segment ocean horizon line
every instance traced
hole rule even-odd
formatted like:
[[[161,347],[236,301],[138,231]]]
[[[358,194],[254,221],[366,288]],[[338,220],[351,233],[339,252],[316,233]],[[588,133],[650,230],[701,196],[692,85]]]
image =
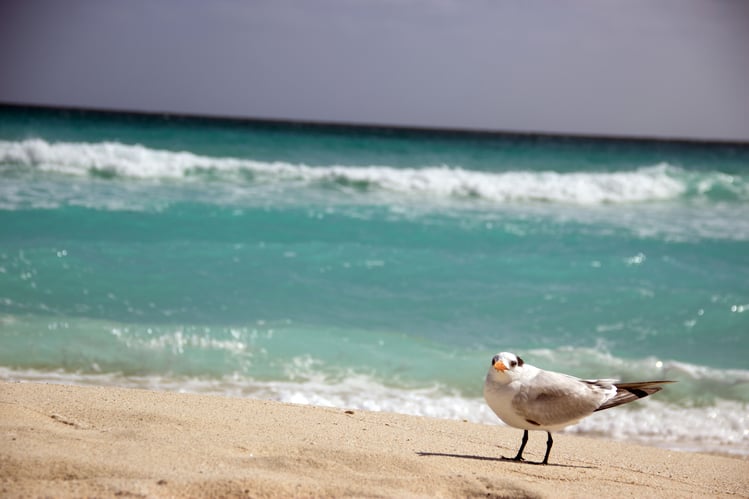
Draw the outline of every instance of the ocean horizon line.
[[[171,120],[189,122],[205,122],[291,128],[315,129],[323,131],[348,132],[368,132],[386,135],[394,133],[403,133],[426,137],[435,136],[442,138],[456,137],[461,138],[467,137],[492,139],[501,138],[514,138],[530,140],[590,140],[600,142],[644,144],[671,144],[749,148],[749,140],[735,139],[717,139],[696,137],[652,136],[630,134],[601,134],[587,133],[498,129],[466,128],[339,121],[317,120],[214,114],[204,114],[183,112],[138,110],[114,108],[7,102],[0,101],[0,113],[4,110],[22,110],[58,113],[76,113],[82,115],[97,115],[103,117],[123,117]]]

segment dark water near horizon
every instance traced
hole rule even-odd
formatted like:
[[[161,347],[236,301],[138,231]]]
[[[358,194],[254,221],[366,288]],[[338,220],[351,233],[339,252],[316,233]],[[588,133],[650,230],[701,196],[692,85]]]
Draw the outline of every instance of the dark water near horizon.
[[[749,455],[749,146],[341,128],[0,108],[0,379],[56,381],[203,392],[495,422],[480,398],[483,379],[493,353],[513,350],[531,364],[584,377],[668,378],[680,381],[649,400],[593,416],[572,430],[673,447]]]

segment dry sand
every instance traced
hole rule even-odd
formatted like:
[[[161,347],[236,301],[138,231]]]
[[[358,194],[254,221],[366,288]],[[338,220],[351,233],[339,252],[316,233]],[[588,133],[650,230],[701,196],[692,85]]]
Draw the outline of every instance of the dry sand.
[[[501,456],[514,456],[523,432],[504,427],[400,415],[294,405],[256,400],[126,389],[23,383],[0,383],[0,497],[11,497],[421,497],[749,497],[749,461],[728,457],[680,452],[567,435],[556,435],[549,466],[501,460]],[[532,432],[525,458],[541,460],[545,446],[545,433]]]

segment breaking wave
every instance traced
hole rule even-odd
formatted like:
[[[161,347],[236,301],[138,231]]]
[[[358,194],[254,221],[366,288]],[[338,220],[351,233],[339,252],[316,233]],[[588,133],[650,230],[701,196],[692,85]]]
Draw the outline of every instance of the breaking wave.
[[[344,165],[312,166],[282,162],[267,162],[241,158],[200,156],[189,152],[176,152],[114,142],[90,143],[48,142],[39,138],[20,141],[0,141],[0,173],[19,169],[73,176],[106,179],[132,179],[153,181],[226,182],[256,185],[282,185],[287,184],[332,187],[349,190],[394,193],[401,196],[434,199],[467,198],[496,203],[530,202],[587,205],[659,202],[683,199],[704,199],[710,201],[749,201],[749,177],[712,171],[690,171],[665,163],[646,166],[627,171],[604,172],[586,171],[560,173],[552,171],[503,171],[495,172],[468,170],[457,166],[440,166],[426,165],[420,168],[398,168],[390,166],[348,166]]]

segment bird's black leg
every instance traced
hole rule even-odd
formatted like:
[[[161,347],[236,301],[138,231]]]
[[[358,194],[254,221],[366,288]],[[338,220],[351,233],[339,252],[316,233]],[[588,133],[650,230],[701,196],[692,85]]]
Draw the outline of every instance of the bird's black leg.
[[[522,439],[521,445],[515,458],[513,459],[516,461],[521,461],[523,460],[522,455],[523,452],[528,440],[528,430],[524,430],[524,433]]]
[[[553,440],[550,432],[547,432],[548,437],[547,442],[547,447],[544,459],[541,464],[548,464],[548,458],[553,444]]]

